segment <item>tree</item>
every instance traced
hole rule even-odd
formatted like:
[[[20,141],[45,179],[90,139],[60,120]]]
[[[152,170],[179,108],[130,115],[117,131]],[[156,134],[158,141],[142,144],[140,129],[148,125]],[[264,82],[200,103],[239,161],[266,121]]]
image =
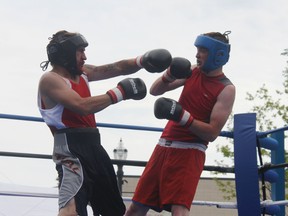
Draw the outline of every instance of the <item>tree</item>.
[[[287,65],[282,74],[284,79],[282,89],[271,92],[264,83],[254,94],[247,92],[246,100],[254,104],[250,112],[258,113],[256,119],[257,123],[258,131],[266,131],[274,129],[280,126],[287,125],[288,121],[288,60]],[[217,146],[219,152],[223,153],[223,157],[231,159],[233,162],[234,155],[233,150],[233,146],[231,147],[232,142],[228,144],[220,146]],[[232,188],[228,188],[217,181],[220,190],[227,194],[223,197],[228,200],[236,196],[235,192]],[[270,159],[270,155],[269,152],[263,149],[261,152],[265,159]],[[231,115],[228,122],[228,129],[233,130],[232,126],[233,124],[233,116]],[[281,55],[288,56],[288,49],[285,49]],[[286,179],[288,176],[286,172]],[[285,141],[287,138],[285,136]],[[287,162],[287,156],[286,159]]]

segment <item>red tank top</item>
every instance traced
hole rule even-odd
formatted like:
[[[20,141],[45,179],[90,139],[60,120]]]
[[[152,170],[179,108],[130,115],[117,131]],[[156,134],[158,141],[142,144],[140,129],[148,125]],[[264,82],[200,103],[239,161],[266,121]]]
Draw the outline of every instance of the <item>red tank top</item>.
[[[226,85],[232,84],[230,80],[223,74],[215,77],[208,77],[197,68],[192,70],[192,76],[186,80],[185,84],[179,99],[179,102],[185,110],[186,110],[196,119],[204,122],[209,123],[212,110],[217,100],[218,95],[219,95]],[[173,121],[168,121],[165,127],[161,137],[170,140],[175,140],[185,142],[208,144],[208,142],[199,138],[196,134],[191,133],[188,129],[181,126],[177,123]]]
[[[66,108],[64,108],[62,116],[62,121],[67,127],[72,128],[92,127],[96,127],[96,123],[94,114],[90,114],[85,116],[78,114]],[[92,96],[91,95],[90,90],[88,84],[84,79],[83,76],[80,76],[80,80],[78,84],[71,81],[70,80],[71,86],[71,88],[79,94],[83,98]]]
[[[94,114],[85,115],[81,115],[70,110],[64,107],[62,104],[58,104],[54,107],[50,109],[46,109],[40,99],[38,103],[40,112],[44,120],[49,127],[52,133],[60,129],[69,128],[82,128],[89,127],[96,128],[96,123]],[[87,76],[84,74],[82,74],[79,79],[79,83],[75,83],[65,78],[63,78],[66,82],[69,87],[79,94],[83,98],[91,96]],[[40,94],[37,96],[40,98]]]

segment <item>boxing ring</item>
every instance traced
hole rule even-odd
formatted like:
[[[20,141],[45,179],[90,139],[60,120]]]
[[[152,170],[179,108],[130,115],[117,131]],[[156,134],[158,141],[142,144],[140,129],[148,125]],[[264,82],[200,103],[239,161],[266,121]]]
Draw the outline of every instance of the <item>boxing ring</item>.
[[[234,139],[234,168],[222,169],[218,167],[218,171],[223,172],[224,170],[235,173],[236,198],[236,202],[193,201],[192,205],[209,206],[213,206],[218,208],[237,209],[239,216],[253,216],[268,215],[285,216],[285,208],[288,204],[288,200],[285,200],[285,169],[288,165],[285,160],[284,137],[284,132],[288,130],[288,126],[265,132],[256,132],[256,114],[254,113],[234,114],[234,130],[231,132],[222,131],[220,136]],[[0,196],[13,196],[34,197],[57,198],[57,193],[42,193],[22,191],[21,192],[13,191],[8,191],[0,187]],[[97,127],[104,127],[135,130],[158,131],[162,131],[162,128],[157,128],[136,126],[99,123]],[[29,121],[34,121],[43,122],[42,118],[0,114],[0,118]],[[267,164],[263,164],[261,152],[262,148],[269,150],[271,153],[271,163]],[[266,182],[271,183],[271,199],[267,199],[266,192]],[[0,152],[0,156],[12,156],[8,153]],[[212,168],[206,165],[206,170],[211,171],[216,171]],[[131,201],[131,198],[123,197],[124,201]],[[47,159],[51,159],[51,156],[41,156]],[[259,188],[259,182],[261,186],[261,191]]]

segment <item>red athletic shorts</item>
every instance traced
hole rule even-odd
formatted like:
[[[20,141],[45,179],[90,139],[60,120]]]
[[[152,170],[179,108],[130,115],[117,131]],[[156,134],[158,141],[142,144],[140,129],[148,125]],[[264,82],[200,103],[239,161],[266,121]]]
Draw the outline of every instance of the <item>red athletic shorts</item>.
[[[204,167],[205,159],[205,152],[195,149],[191,149],[175,148],[157,145],[148,163],[147,164],[134,193],[133,202],[147,206],[156,211],[160,212],[163,210],[171,211],[171,205],[184,205],[189,211],[191,206],[201,174]]]

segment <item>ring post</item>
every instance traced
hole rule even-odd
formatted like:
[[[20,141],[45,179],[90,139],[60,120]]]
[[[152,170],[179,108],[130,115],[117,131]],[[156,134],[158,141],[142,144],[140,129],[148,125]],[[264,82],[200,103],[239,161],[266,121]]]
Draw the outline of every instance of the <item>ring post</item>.
[[[257,163],[256,140],[256,113],[248,113],[246,114],[238,114],[234,115],[234,153],[235,173],[235,177],[237,196],[237,200],[238,216],[261,216],[260,197],[259,193],[258,170]]]
[[[272,151],[271,152],[271,163],[274,164],[280,164],[285,163],[285,159],[284,142],[284,131],[278,131],[280,132],[272,133],[271,137],[277,140],[279,145],[277,149]],[[285,200],[285,173],[284,168],[280,168],[282,169],[275,169],[275,170],[278,174],[279,177],[277,182],[272,184],[272,200],[276,201],[279,200]],[[277,216],[285,216],[285,206],[283,205],[281,206],[280,207],[280,212],[275,215]]]

